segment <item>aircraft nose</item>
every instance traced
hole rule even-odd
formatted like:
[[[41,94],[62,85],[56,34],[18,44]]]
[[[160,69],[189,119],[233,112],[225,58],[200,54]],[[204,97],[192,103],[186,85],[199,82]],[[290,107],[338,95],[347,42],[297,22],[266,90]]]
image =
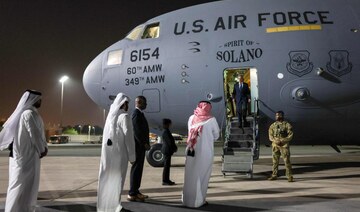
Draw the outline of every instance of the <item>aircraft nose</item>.
[[[99,104],[101,100],[100,94],[101,88],[102,65],[102,57],[103,53],[99,55],[87,66],[87,67],[83,75],[83,85],[85,90],[87,94],[95,103]]]

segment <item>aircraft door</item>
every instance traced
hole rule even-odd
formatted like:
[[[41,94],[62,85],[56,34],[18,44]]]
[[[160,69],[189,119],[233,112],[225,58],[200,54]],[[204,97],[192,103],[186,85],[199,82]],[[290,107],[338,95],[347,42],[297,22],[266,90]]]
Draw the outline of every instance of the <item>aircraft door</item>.
[[[251,101],[251,113],[255,113],[258,108],[255,108],[255,104],[254,100],[257,100],[258,98],[258,82],[257,69],[253,68],[250,68],[250,83]]]
[[[112,103],[113,99],[110,98],[116,96],[118,92],[118,88],[116,88],[117,83],[113,83],[114,80],[120,79],[119,72],[116,68],[104,68],[102,72],[101,86],[102,100],[102,105],[106,105],[108,109]]]
[[[248,113],[252,114],[258,109],[254,107],[254,99],[258,99],[258,82],[257,69],[255,68],[229,68],[231,69],[226,69],[224,72],[224,90],[226,98],[227,99],[226,104],[227,114],[228,118],[235,117],[236,117],[236,106],[232,100],[232,94],[234,87],[235,83],[238,82],[238,76],[243,74],[244,78],[244,82],[245,82],[249,85],[250,89],[250,96],[251,101]]]
[[[120,81],[121,79],[121,71],[123,58],[123,50],[121,49],[111,49],[113,50],[105,51],[107,52],[103,55],[102,62],[102,68],[103,66],[101,77],[101,104],[107,108],[108,110],[114,99],[118,93],[122,91],[120,85],[120,83],[115,83]]]

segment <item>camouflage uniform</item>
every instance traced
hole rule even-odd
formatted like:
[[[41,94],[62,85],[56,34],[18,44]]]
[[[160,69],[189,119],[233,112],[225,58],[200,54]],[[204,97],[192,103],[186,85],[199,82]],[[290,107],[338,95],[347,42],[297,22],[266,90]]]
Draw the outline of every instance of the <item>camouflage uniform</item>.
[[[276,121],[270,126],[269,131],[269,139],[272,143],[272,159],[273,163],[272,172],[272,177],[269,178],[269,180],[273,180],[277,179],[278,173],[279,160],[280,156],[281,155],[284,160],[286,171],[286,175],[288,179],[289,183],[293,181],[292,173],[292,169],[290,159],[290,154],[289,143],[292,139],[293,137],[293,133],[291,124],[285,121]]]

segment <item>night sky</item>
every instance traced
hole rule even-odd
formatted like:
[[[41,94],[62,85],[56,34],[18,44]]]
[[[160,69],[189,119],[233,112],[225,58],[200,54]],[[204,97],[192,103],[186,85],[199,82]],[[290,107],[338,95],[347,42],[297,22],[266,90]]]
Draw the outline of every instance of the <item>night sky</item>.
[[[103,109],[97,106],[86,94],[82,84],[83,73],[88,64],[107,47],[121,39],[131,30],[138,25],[158,15],[188,6],[209,2],[209,0],[103,0],[99,1],[87,0],[0,0],[0,7],[0,120],[9,117],[15,108],[21,96],[26,89],[34,89],[43,92],[43,102],[40,111],[46,126],[52,126],[60,123],[61,88],[60,77],[67,74],[70,78],[64,85],[63,125],[87,124],[103,126]]]

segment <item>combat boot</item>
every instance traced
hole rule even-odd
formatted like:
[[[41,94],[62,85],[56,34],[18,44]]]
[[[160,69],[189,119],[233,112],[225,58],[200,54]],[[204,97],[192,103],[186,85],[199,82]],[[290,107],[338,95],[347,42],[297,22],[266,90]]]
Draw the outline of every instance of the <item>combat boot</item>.
[[[288,182],[294,182],[294,180],[292,176],[288,177]]]
[[[277,180],[277,176],[273,175],[272,176],[268,178],[268,180],[273,181],[273,180]]]

